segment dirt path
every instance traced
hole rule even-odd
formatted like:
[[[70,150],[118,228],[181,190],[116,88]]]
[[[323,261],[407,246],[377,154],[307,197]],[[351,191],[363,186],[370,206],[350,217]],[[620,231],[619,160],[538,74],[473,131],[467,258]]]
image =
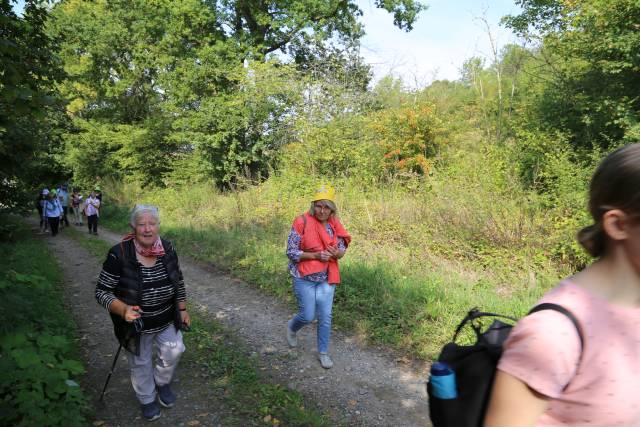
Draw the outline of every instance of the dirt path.
[[[66,309],[72,310],[77,325],[80,338],[81,354],[87,370],[82,386],[88,393],[96,417],[92,421],[94,426],[112,427],[146,426],[150,424],[141,418],[140,409],[130,383],[127,361],[122,350],[102,403],[98,400],[118,347],[107,312],[98,306],[94,297],[95,282],[101,267],[101,262],[88,253],[62,230],[55,238],[45,235],[39,235],[45,240],[56,255],[64,273],[65,298],[69,305]],[[189,375],[189,371],[197,373],[197,369],[183,359],[176,373],[174,381],[174,389],[180,397],[180,402],[173,408],[162,411],[162,417],[152,424],[158,426],[184,426],[188,425],[209,426],[221,426],[222,404],[197,375]],[[34,233],[38,226],[34,223]]]
[[[325,411],[345,420],[349,425],[368,426],[429,426],[424,366],[409,366],[385,350],[360,346],[354,337],[338,333],[332,335],[331,352],[335,365],[333,369],[323,370],[316,359],[315,325],[299,331],[299,345],[297,349],[289,349],[285,341],[286,320],[293,314],[288,307],[240,280],[229,277],[202,263],[181,257],[189,303],[200,305],[237,333],[260,358],[261,362],[274,381],[300,392],[319,403]],[[103,405],[97,400],[117,346],[107,314],[97,306],[93,297],[94,286],[102,260],[96,260],[63,232],[55,238],[46,237],[61,261],[70,295],[77,305],[75,310],[87,361],[86,389],[90,390],[96,410],[96,419],[104,421],[110,426],[143,424],[129,381],[125,358],[118,362],[120,368],[113,376]],[[189,366],[181,365],[176,375],[178,381],[175,388],[180,396],[180,404],[170,410],[163,411],[163,416],[156,425],[186,425],[191,419],[207,426],[220,425],[222,407],[220,402],[198,384],[198,379],[189,374]],[[84,238],[100,238],[116,244],[120,236],[101,229],[99,237],[84,234]]]

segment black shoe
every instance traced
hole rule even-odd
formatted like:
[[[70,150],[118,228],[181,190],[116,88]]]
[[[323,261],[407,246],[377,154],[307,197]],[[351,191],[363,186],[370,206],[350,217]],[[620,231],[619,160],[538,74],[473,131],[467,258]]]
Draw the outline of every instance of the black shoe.
[[[157,386],[157,390],[158,400],[161,405],[168,408],[174,406],[176,399],[176,395],[171,391],[169,383],[161,386]]]
[[[154,401],[147,404],[141,404],[142,414],[146,421],[154,421],[158,419],[161,415],[160,408],[158,404]]]

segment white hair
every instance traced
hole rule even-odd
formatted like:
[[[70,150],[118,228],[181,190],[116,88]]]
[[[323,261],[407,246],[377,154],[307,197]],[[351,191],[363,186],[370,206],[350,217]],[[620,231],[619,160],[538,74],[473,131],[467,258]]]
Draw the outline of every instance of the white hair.
[[[130,226],[135,227],[138,219],[142,214],[147,213],[151,214],[154,219],[160,224],[159,209],[157,206],[151,205],[135,205],[131,213],[130,218]]]

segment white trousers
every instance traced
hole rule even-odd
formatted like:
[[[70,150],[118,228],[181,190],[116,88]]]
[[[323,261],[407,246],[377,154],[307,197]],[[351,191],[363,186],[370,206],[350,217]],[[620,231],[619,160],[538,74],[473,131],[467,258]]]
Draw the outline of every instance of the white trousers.
[[[81,212],[80,207],[75,207],[73,208],[72,208],[74,212],[74,223],[82,225],[83,223],[83,221]]]
[[[181,356],[185,349],[181,332],[175,329],[174,325],[171,325],[159,333],[142,334],[140,340],[140,356],[126,352],[130,368],[132,385],[137,397],[141,404],[147,404],[153,402],[156,397],[156,387],[170,383]],[[153,349],[154,343],[156,348],[156,357],[154,363],[153,356]]]

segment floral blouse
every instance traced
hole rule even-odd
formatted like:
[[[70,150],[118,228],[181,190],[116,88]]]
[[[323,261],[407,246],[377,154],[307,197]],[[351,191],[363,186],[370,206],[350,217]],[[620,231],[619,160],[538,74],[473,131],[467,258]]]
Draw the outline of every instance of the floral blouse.
[[[309,281],[318,282],[324,282],[328,280],[328,274],[327,270],[315,273],[302,277],[301,277],[296,264],[300,261],[300,257],[303,252],[300,248],[300,244],[303,237],[292,227],[288,237],[286,254],[289,259],[288,270],[292,277],[297,278],[302,278]],[[342,251],[346,251],[346,246],[343,238],[338,237],[338,249]],[[328,233],[333,238],[334,231],[328,223],[325,226]]]

